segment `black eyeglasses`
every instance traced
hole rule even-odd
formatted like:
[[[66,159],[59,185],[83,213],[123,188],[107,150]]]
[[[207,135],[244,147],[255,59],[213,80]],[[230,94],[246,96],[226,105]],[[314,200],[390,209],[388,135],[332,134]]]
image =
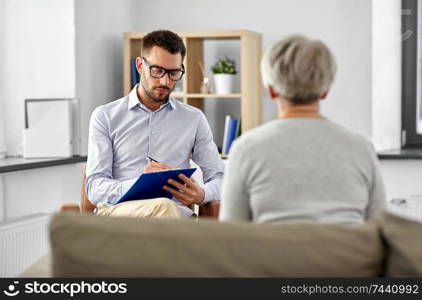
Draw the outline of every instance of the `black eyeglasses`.
[[[166,69],[160,66],[152,65],[151,66],[143,56],[142,59],[149,69],[151,77],[157,78],[161,78],[165,76],[166,72],[171,80],[176,81],[180,80],[183,76],[185,72],[183,64],[181,69]]]

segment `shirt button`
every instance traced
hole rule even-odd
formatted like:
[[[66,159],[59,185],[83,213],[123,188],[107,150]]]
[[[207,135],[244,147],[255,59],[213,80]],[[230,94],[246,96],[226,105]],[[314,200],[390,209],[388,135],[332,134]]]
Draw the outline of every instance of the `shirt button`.
[[[154,135],[156,133],[153,131],[152,130],[151,135]]]
[[[154,153],[150,153],[150,155],[148,156],[153,157],[154,155]]]

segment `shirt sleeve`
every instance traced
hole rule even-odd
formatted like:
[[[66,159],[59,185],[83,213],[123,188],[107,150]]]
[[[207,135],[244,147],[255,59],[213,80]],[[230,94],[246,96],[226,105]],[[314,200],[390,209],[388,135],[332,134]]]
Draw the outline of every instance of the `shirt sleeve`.
[[[205,198],[202,204],[215,200],[221,200],[220,196],[223,174],[224,176],[224,165],[219,155],[217,147],[214,142],[212,133],[208,123],[204,114],[201,112],[198,123],[192,155],[192,160],[200,167],[203,174]]]
[[[371,143],[370,145],[372,169],[373,170],[372,175],[372,180],[369,192],[369,201],[368,205],[366,209],[366,220],[370,219],[378,215],[378,214],[386,209],[386,195],[383,181],[380,169],[379,162],[373,147]]]
[[[226,168],[222,189],[222,198],[220,207],[219,218],[220,221],[248,221],[252,220],[252,216],[249,196],[246,179],[248,158],[243,157],[243,153],[245,153],[244,145],[239,145],[240,140],[236,140],[232,145]]]
[[[99,106],[91,115],[89,127],[88,148],[88,156],[86,170],[86,193],[90,201],[96,205],[100,204],[113,205],[126,193],[136,180],[136,178],[123,181],[114,179],[112,175],[113,157],[113,153],[112,142],[109,133],[109,123],[107,117]]]

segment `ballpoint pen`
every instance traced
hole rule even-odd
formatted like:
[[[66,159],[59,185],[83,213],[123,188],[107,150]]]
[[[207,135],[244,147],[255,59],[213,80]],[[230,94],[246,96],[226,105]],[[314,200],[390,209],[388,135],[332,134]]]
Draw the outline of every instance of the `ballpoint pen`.
[[[158,162],[158,161],[149,156],[147,156],[147,160],[148,159],[151,161],[159,163]]]

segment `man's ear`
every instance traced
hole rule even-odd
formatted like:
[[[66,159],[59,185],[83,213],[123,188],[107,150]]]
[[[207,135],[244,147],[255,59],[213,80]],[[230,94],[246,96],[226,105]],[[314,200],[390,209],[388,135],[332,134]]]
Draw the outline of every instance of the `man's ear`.
[[[321,96],[320,99],[320,100],[324,100],[327,96],[329,91],[324,92]]]
[[[141,57],[137,57],[135,63],[138,73],[141,73],[142,72],[142,68],[143,62],[142,64],[142,59]]]
[[[274,99],[279,97],[279,96],[275,91],[272,86],[268,86],[268,91],[271,99]]]

